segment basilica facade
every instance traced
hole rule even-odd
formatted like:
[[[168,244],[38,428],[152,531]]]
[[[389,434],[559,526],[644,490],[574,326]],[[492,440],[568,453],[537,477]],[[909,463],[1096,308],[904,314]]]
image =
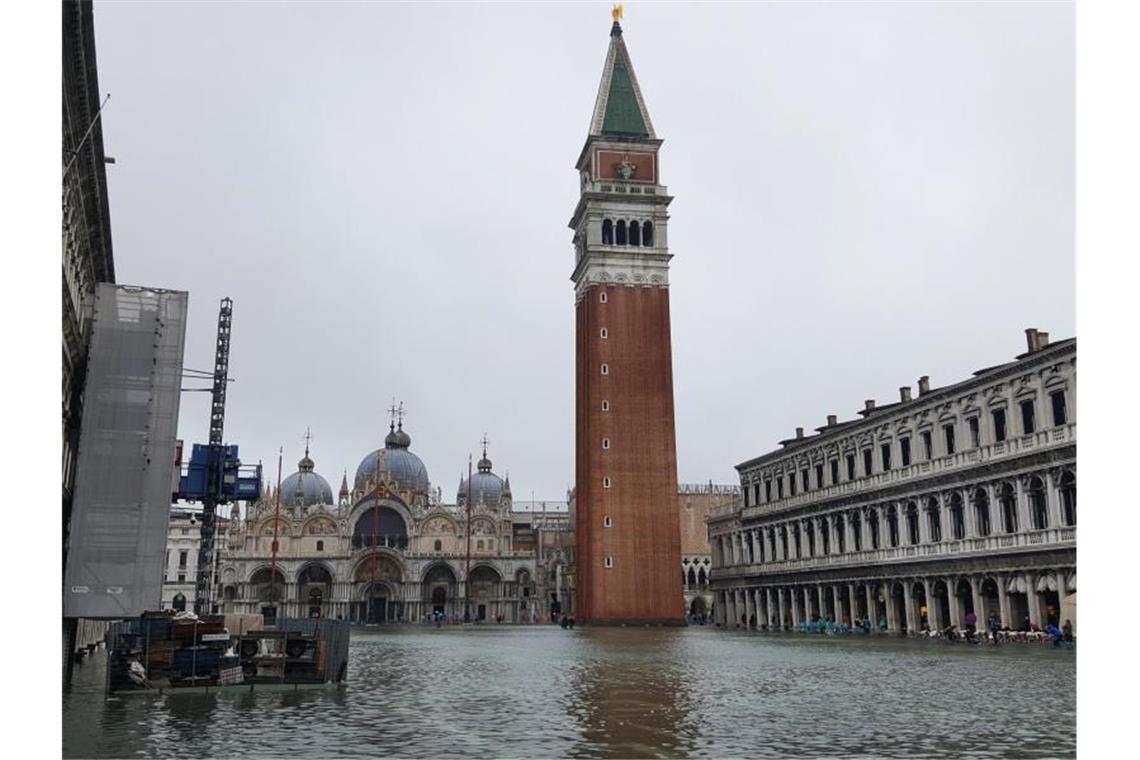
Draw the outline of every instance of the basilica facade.
[[[834,414],[810,436],[799,429],[776,450],[739,464],[741,497],[708,516],[717,622],[730,627],[794,628],[819,616],[837,621],[871,618],[873,626],[895,632],[911,632],[991,621],[1016,629],[1075,620],[1076,564],[1076,339],[1050,342],[1047,333],[1027,329],[1027,351],[1010,362],[980,370],[964,381],[936,389],[920,377],[916,397],[904,386],[897,402],[881,406],[869,399],[856,419],[840,422]]]
[[[565,508],[541,511],[516,509],[508,480],[494,473],[485,448],[471,479],[462,478],[453,503],[445,503],[440,489],[431,486],[425,464],[411,451],[411,439],[401,423],[392,425],[382,448],[363,456],[350,487],[346,473],[336,498],[306,449],[296,471],[283,480],[279,488],[248,507],[244,520],[235,507],[219,555],[217,581],[223,611],[268,615],[336,617],[359,622],[413,622],[441,613],[453,619],[534,623],[549,617],[552,600],[557,602],[567,553],[562,551],[570,515]]]

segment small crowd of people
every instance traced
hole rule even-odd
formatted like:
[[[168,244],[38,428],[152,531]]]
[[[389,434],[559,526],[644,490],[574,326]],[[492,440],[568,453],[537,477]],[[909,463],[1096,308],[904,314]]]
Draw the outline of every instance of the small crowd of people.
[[[1002,626],[996,616],[990,616],[984,629],[977,627],[976,616],[972,612],[966,615],[966,626],[961,629],[953,625],[933,631],[926,627],[918,634],[934,638],[940,638],[950,641],[963,641],[969,643],[1050,643],[1055,647],[1071,648],[1076,644],[1071,621],[1066,619],[1060,628],[1050,621],[1043,629],[1026,616],[1020,628],[1014,629],[1008,626]]]
[[[984,630],[977,626],[977,617],[972,611],[965,616],[963,629],[951,624],[941,629],[931,629],[924,614],[920,631],[907,631],[907,635],[973,643],[1011,643],[1016,642],[1049,643],[1056,647],[1072,648],[1075,644],[1072,623],[1067,619],[1059,629],[1052,621],[1042,628],[1026,617],[1021,627],[1016,629],[1001,625],[996,616],[990,615]],[[889,629],[887,618],[882,615],[876,623],[869,617],[835,621],[829,616],[814,616],[799,623],[796,630],[802,633],[816,633],[826,635],[869,635],[873,629],[883,633]],[[753,628],[764,631],[781,629],[776,623],[758,623],[755,617],[742,616],[738,627]]]

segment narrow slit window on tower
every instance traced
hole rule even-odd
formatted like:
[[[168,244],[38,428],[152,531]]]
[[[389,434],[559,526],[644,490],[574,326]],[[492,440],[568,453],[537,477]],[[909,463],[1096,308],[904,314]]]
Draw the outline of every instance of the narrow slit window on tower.
[[[607,438],[603,438],[602,443],[602,448],[606,450],[610,449],[610,439]]]
[[[1004,409],[996,409],[992,411],[992,416],[995,442],[1001,442],[1005,441],[1007,436],[1006,431],[1006,415]]]
[[[609,219],[604,219],[602,225],[602,245],[613,245],[613,222]]]
[[[608,364],[603,363],[602,365],[601,363],[601,374],[604,375],[608,375],[609,373]]]
[[[603,478],[603,488],[607,489],[611,487],[611,481],[610,477],[607,476]]]
[[[616,245],[623,246],[628,244],[627,229],[625,220],[619,220],[616,225],[615,241]]]
[[[599,302],[602,303],[606,303],[607,301],[607,294],[605,291],[601,291],[599,295]]]
[[[632,221],[629,226],[629,244],[632,246],[641,246],[641,240],[640,227],[638,221]]]
[[[600,330],[600,338],[603,339],[607,339],[608,337],[608,332],[607,328],[603,327]]]
[[[642,226],[642,246],[653,246],[653,226],[652,222],[646,221]]]
[[[612,527],[612,518],[609,514],[603,516],[603,526],[606,528]]]
[[[1066,424],[1067,418],[1064,391],[1056,391],[1050,395],[1052,407],[1053,421],[1054,426],[1060,426]]]
[[[607,568],[613,568],[613,560],[612,556],[607,555],[605,558],[604,565]]]
[[[609,411],[610,406],[608,400],[603,400],[601,403],[601,409],[604,413],[605,412]]]

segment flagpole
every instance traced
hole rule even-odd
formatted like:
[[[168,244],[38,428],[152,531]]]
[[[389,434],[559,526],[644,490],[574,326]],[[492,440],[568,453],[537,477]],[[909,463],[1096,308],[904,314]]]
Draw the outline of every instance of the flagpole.
[[[279,457],[277,481],[277,486],[275,496],[275,507],[274,536],[272,545],[271,562],[271,589],[276,589],[276,580],[277,570],[276,570],[279,541],[280,501],[281,478],[282,472],[283,447],[279,447]],[[276,606],[278,601],[275,597],[273,600]]]
[[[471,560],[471,544],[472,524],[471,520],[472,496],[472,455],[469,453],[469,471],[467,483],[467,502],[466,506],[467,526],[466,557],[466,568],[464,589],[465,605],[464,623],[471,623],[470,606],[470,582]]]

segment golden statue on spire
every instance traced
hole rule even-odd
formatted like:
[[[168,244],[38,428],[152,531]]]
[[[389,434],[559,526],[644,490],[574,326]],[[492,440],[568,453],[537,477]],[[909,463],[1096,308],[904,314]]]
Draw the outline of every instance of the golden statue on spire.
[[[623,5],[620,3],[612,5],[612,16],[615,23],[619,22],[623,16]]]

